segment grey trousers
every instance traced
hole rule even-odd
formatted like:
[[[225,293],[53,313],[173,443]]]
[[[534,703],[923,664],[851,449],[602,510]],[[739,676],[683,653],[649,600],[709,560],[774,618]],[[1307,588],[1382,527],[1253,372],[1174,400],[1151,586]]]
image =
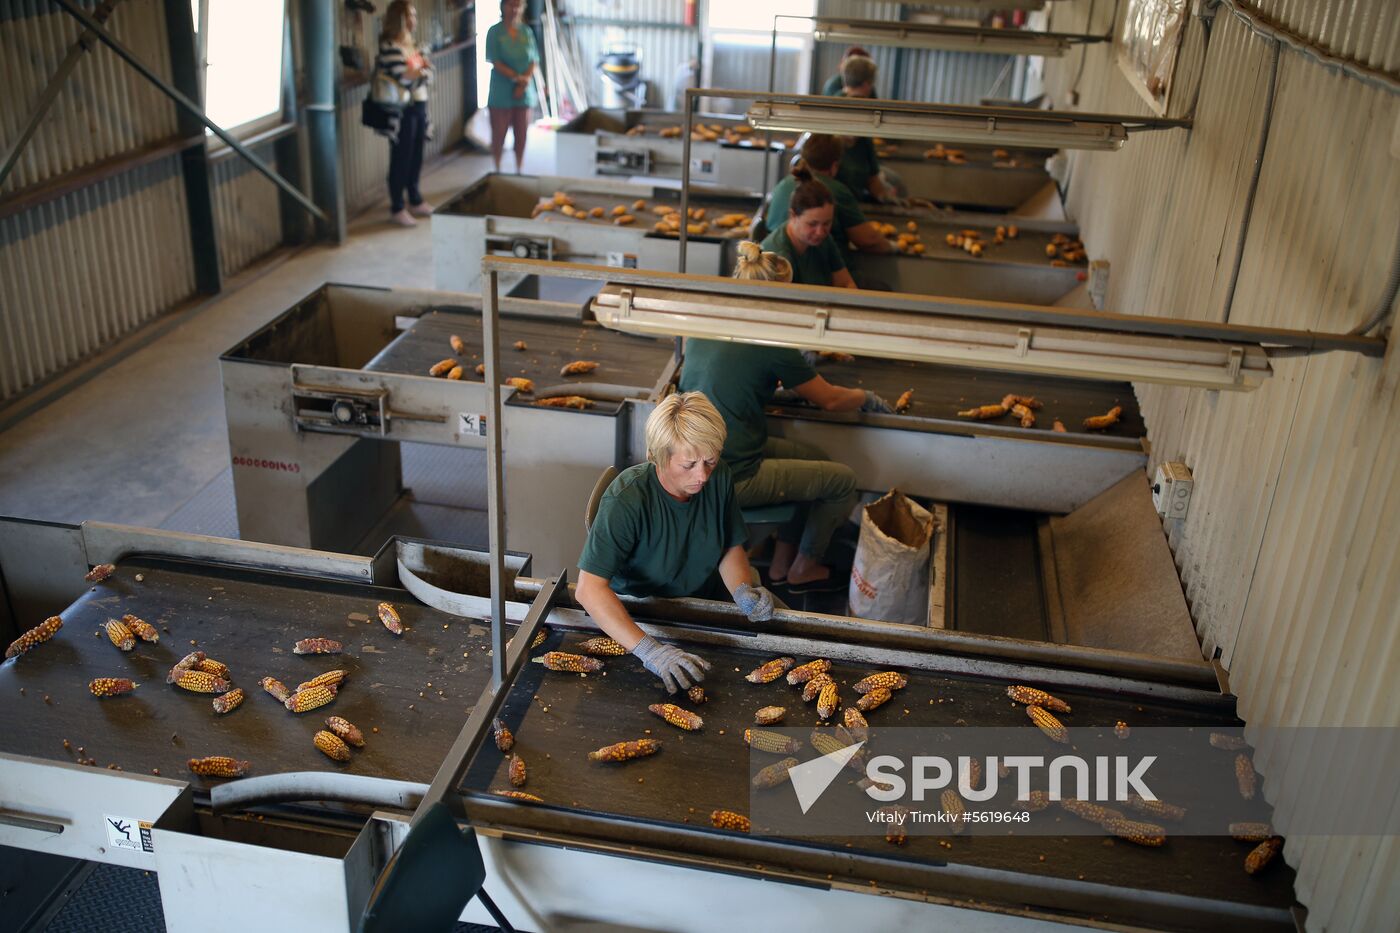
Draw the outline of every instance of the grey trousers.
[[[823,559],[834,533],[848,517],[857,500],[856,477],[851,467],[831,460],[820,450],[812,446],[781,438],[769,438],[765,445],[764,457],[757,471],[744,479],[735,482],[735,493],[741,508],[790,503],[800,505],[797,517],[779,530],[779,540],[798,544],[801,553],[815,560]]]

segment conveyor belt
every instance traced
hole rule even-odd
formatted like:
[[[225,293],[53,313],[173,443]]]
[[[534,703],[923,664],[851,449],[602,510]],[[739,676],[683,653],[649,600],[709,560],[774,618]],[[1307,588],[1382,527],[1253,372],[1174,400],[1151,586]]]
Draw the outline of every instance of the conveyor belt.
[[[972,263],[1005,262],[1048,268],[1057,268],[1050,265],[1052,258],[1046,255],[1045,247],[1052,242],[1053,233],[1019,228],[1016,239],[1006,239],[999,246],[993,242],[997,226],[1007,226],[1007,218],[998,218],[973,224],[941,221],[936,213],[930,217],[915,219],[917,232],[926,248],[923,258],[967,261]],[[985,251],[981,257],[974,257],[959,247],[949,246],[945,238],[950,234],[957,235],[964,230],[978,230]],[[876,207],[868,209],[863,208],[867,220],[892,224],[899,234],[909,232],[906,225],[911,220],[907,214],[883,213]],[[1085,264],[1071,264],[1076,268],[1086,268]]]
[[[649,392],[654,388],[672,354],[671,341],[623,334],[592,323],[516,316],[501,315],[501,358],[504,375],[531,378],[539,389],[557,385],[597,383],[635,388]],[[474,369],[482,360],[482,331],[479,312],[433,311],[423,315],[407,330],[396,338],[363,367],[368,371],[425,375],[432,364],[454,355],[448,338],[456,333],[467,346],[462,356],[465,381],[483,382]],[[580,359],[601,363],[593,373],[580,376],[560,376],[561,366]],[[611,413],[620,408],[620,402],[598,402],[592,411]],[[515,342],[523,339],[529,348],[523,352],[512,349]],[[529,404],[525,395],[519,403]]]
[[[600,218],[583,218],[566,216],[557,210],[542,211],[536,219],[549,224],[589,225],[614,227],[613,209],[621,205],[635,218],[635,222],[625,229],[637,230],[640,234],[650,234],[660,216],[653,211],[653,207],[668,206],[680,208],[680,192],[654,188],[654,195],[641,197],[646,201],[646,208],[633,210],[637,196],[575,190],[565,186],[564,191],[569,195],[576,210],[589,211],[600,207],[604,213]],[[726,214],[742,214],[750,217],[758,208],[758,198],[728,197],[706,194],[697,189],[691,193],[689,205],[691,209],[704,208],[706,212],[703,219],[711,223],[705,236],[712,238],[732,238],[729,230],[715,227],[712,221]],[[488,201],[482,212],[489,215],[528,217],[529,212],[513,210],[496,211]]]
[[[1039,641],[1052,640],[1044,603],[1040,559],[1037,546],[1037,516],[1032,513],[959,504],[949,508],[952,514],[950,555],[953,575],[951,628],[966,632]]]
[[[964,164],[972,166],[992,166],[996,163],[1002,163],[1007,170],[1019,168],[1043,170],[1045,160],[1054,150],[995,147],[954,144],[945,144],[945,149],[960,151],[966,160]],[[878,157],[882,160],[911,160],[940,162],[934,159],[925,159],[924,153],[934,148],[935,144],[916,141],[887,140],[876,144]],[[1005,152],[1005,156],[993,155],[998,148]]]

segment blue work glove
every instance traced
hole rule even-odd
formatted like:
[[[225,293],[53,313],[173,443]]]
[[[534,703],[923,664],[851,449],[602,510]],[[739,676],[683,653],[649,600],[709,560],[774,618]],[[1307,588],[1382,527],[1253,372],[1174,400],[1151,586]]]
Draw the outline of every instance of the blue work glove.
[[[646,635],[631,651],[649,671],[660,678],[670,694],[676,693],[678,689],[688,689],[704,680],[704,673],[711,665],[698,656],[688,653],[673,645],[662,643]]]
[[[748,584],[740,584],[734,592],[734,598],[737,605],[751,622],[760,622],[769,620],[773,617],[774,609],[774,598],[771,592],[762,586],[753,587]]]
[[[870,390],[865,390],[865,400],[859,410],[863,412],[883,413],[890,414],[894,413],[893,409],[884,399],[874,392]]]

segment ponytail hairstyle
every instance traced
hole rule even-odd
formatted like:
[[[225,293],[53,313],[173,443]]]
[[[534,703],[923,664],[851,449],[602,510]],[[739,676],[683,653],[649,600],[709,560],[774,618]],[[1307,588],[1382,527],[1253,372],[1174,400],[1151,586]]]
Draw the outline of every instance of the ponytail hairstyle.
[[[844,150],[844,144],[835,136],[814,133],[807,136],[800,149],[802,162],[808,167],[817,172],[828,172],[841,160]]]
[[[810,169],[803,165],[793,170],[792,175],[798,182],[789,202],[791,216],[799,216],[808,210],[825,206],[834,203],[834,199],[829,189],[814,177]]]
[[[762,250],[760,244],[746,239],[738,245],[738,259],[733,275],[736,279],[760,281],[791,282],[793,278],[793,270],[789,261],[779,254]]]
[[[409,0],[392,0],[386,9],[381,25],[380,42],[412,44],[412,35],[408,29],[408,21],[410,10],[414,5]]]

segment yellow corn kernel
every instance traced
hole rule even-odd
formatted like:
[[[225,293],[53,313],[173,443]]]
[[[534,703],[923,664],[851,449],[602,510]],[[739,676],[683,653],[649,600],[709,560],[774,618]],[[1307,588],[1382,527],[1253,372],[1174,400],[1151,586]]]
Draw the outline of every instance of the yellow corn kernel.
[[[1250,757],[1246,754],[1242,753],[1235,758],[1235,774],[1240,795],[1244,800],[1252,800],[1255,796],[1257,785],[1257,776]]]
[[[90,681],[89,689],[93,696],[100,697],[115,696],[131,692],[140,685],[127,678],[100,677]]]
[[[332,639],[320,637],[301,639],[295,643],[293,651],[296,655],[317,654],[329,654],[340,653],[343,647],[341,643]]]
[[[788,773],[789,769],[799,764],[799,759],[792,757],[788,757],[777,763],[767,766],[756,773],[752,780],[752,786],[757,789],[767,789],[775,787],[787,781],[789,777]]]
[[[1061,799],[1060,804],[1063,809],[1076,816],[1087,821],[1104,825],[1111,820],[1125,820],[1125,815],[1120,811],[1088,801],[1073,799]]]
[[[954,789],[945,789],[940,796],[940,803],[942,811],[955,821],[951,824],[953,834],[961,834],[965,827],[963,822],[966,812],[966,808],[960,795]]]
[[[202,671],[223,679],[230,679],[231,672],[228,666],[216,660],[207,657],[200,660],[192,669]]]
[[[786,708],[779,706],[768,706],[760,709],[755,712],[754,719],[755,723],[761,725],[772,725],[781,722],[786,714]]]
[[[887,671],[868,676],[857,682],[852,688],[859,694],[866,694],[877,688],[882,688],[892,692],[907,687],[907,678],[895,671]]]
[[[579,648],[584,654],[600,656],[621,656],[628,653],[624,647],[613,639],[608,637],[597,637],[588,639],[580,644]]]
[[[751,826],[749,818],[736,812],[725,810],[716,810],[711,813],[711,823],[716,828],[738,832],[749,833]]]
[[[1047,711],[1037,706],[1026,706],[1027,715],[1044,734],[1053,741],[1062,744],[1067,744],[1069,739],[1067,730],[1059,720]]]
[[[1272,825],[1266,822],[1234,822],[1229,824],[1228,831],[1229,835],[1237,841],[1258,843],[1266,840],[1274,835]]]
[[[1187,812],[1184,808],[1158,800],[1147,800],[1136,794],[1130,794],[1127,802],[1130,808],[1139,813],[1170,822],[1181,822],[1185,820]]]
[[[542,664],[549,670],[561,672],[595,672],[603,669],[603,662],[593,658],[557,651],[550,651],[538,658],[533,659],[533,662]]]
[[[242,704],[245,697],[244,691],[240,688],[234,688],[212,700],[212,707],[217,714],[224,714],[232,711]]]
[[[1273,837],[1260,843],[1246,856],[1244,864],[1245,870],[1250,875],[1257,873],[1270,864],[1282,847],[1283,841],[1281,837]]]
[[[1027,800],[1018,800],[1016,803],[1017,808],[1023,810],[1031,812],[1036,812],[1041,811],[1049,807],[1051,802],[1047,791],[1040,790],[1030,790]]]
[[[356,747],[364,747],[365,743],[362,731],[352,723],[342,717],[332,716],[325,720],[326,727],[333,733],[349,745]]]
[[[795,663],[795,659],[790,657],[782,657],[765,662],[746,675],[745,679],[752,683],[761,684],[768,683],[776,679],[792,668]]]
[[[752,748],[762,751],[776,754],[789,755],[793,754],[801,748],[801,743],[796,739],[780,733],[757,729],[745,729],[744,737],[746,743]]]
[[[337,688],[328,686],[319,686],[306,691],[299,691],[288,698],[284,704],[287,709],[295,713],[301,713],[311,711],[327,704],[336,698]]]
[[[5,655],[6,660],[25,653],[49,639],[62,628],[62,619],[58,616],[51,616],[39,625],[28,630],[8,646]]]
[[[1222,733],[1212,732],[1209,737],[1209,742],[1213,747],[1224,750],[1241,750],[1247,747],[1247,741],[1241,736],[1236,736]]]
[[[687,696],[692,703],[698,705],[706,703],[708,698],[703,687],[697,685],[692,687],[687,690]]]
[[[663,719],[670,724],[686,731],[697,731],[703,727],[703,721],[701,717],[676,705],[668,703],[661,703],[648,706],[649,711]]]
[[[176,677],[175,685],[187,691],[199,693],[224,693],[231,687],[228,681],[211,674],[201,671],[189,670],[181,673]]]
[[[287,687],[278,680],[272,677],[264,677],[260,682],[260,686],[267,692],[279,701],[285,703],[291,694]]]
[[[526,763],[520,755],[516,754],[512,754],[509,760],[507,772],[511,784],[517,788],[525,786],[528,780]]]
[[[892,698],[892,693],[886,688],[874,688],[859,698],[856,705],[859,711],[866,712],[874,710]]]
[[[1119,818],[1114,818],[1102,822],[1103,827],[1118,837],[1142,846],[1159,847],[1166,842],[1165,828],[1155,824]]]
[[[402,635],[404,628],[399,614],[394,606],[387,602],[380,602],[377,607],[378,618],[387,630],[396,635]]]
[[[647,738],[618,743],[600,748],[588,754],[590,761],[619,762],[649,756],[656,753],[660,747],[659,741]]]
[[[159,633],[156,628],[145,621],[131,614],[127,614],[122,617],[121,621],[139,638],[143,641],[153,643],[159,643]]]
[[[1006,688],[1007,696],[1016,702],[1030,706],[1032,705],[1063,713],[1071,713],[1071,707],[1063,701],[1043,691],[1031,687],[1019,685],[1013,685]]]
[[[831,662],[826,659],[818,659],[793,668],[787,672],[787,681],[791,686],[805,683],[818,674],[828,672],[831,667]]]
[[[819,673],[806,682],[803,687],[802,698],[804,702],[810,702],[818,697],[825,686],[834,682],[828,673]]]
[[[236,759],[226,756],[208,756],[201,758],[192,758],[188,760],[187,767],[193,773],[200,776],[231,778],[243,776],[251,766],[249,761]]]
[[[495,790],[493,793],[504,798],[525,802],[542,804],[545,801],[537,795],[522,791],[514,790]]]
[[[344,681],[348,671],[337,669],[324,672],[309,680],[298,685],[295,691],[299,692],[321,686],[339,686]]]
[[[839,694],[837,686],[834,681],[830,681],[822,687],[818,698],[817,709],[819,717],[824,720],[829,719],[834,715],[839,706]]]
[[[509,752],[514,744],[514,737],[512,733],[500,718],[495,718],[492,725],[494,740],[498,749],[503,752]]]
[[[329,731],[322,730],[315,733],[313,740],[315,747],[333,760],[344,762],[350,760],[350,750],[343,740]]]
[[[131,651],[135,646],[135,636],[127,626],[120,621],[114,619],[106,621],[105,628],[107,636],[113,645],[122,651]]]

